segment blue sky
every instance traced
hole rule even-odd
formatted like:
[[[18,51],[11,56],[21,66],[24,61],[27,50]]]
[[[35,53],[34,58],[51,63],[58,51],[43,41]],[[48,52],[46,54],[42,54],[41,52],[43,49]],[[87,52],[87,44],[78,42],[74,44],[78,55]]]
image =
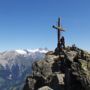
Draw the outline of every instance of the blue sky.
[[[56,25],[57,21],[57,19],[60,15],[62,22],[62,26],[66,31],[61,35],[64,35],[66,40],[66,45],[70,45],[75,44],[79,47],[90,51],[90,0],[0,0],[0,51],[23,48],[25,49],[28,48],[33,48],[31,49],[38,48],[42,48],[46,47],[50,49],[54,49],[56,47],[57,43],[57,31],[52,28],[52,25]]]

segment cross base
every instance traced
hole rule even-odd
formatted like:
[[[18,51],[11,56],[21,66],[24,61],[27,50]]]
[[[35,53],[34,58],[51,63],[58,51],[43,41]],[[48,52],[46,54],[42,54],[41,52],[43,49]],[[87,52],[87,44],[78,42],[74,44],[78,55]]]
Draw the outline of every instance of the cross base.
[[[65,50],[65,44],[63,43],[58,42],[57,47],[55,49],[55,54],[57,55],[61,55],[63,51],[64,48]]]

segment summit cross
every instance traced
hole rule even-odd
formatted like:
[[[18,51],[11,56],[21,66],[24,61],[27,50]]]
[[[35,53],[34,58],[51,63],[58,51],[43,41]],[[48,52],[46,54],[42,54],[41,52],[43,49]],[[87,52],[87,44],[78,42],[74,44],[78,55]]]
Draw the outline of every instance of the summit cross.
[[[61,46],[61,31],[64,31],[62,27],[61,26],[61,21],[59,17],[58,19],[58,26],[55,26],[53,25],[54,30],[55,29],[57,29],[58,33],[57,31],[58,39],[57,47],[59,50],[60,51],[62,47]]]

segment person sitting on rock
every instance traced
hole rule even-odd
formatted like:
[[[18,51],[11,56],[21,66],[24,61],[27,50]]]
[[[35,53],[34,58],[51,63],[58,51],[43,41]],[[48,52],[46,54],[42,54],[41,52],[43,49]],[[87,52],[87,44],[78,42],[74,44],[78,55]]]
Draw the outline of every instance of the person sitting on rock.
[[[65,41],[64,36],[62,36],[60,42],[61,40],[61,48],[64,48],[65,50]]]

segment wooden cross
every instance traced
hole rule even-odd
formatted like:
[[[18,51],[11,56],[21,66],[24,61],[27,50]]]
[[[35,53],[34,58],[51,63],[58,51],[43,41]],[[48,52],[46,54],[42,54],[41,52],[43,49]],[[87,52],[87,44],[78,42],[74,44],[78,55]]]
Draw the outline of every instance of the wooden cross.
[[[57,47],[60,51],[61,47],[60,41],[61,37],[61,31],[64,31],[62,27],[61,26],[60,18],[58,18],[58,26],[54,26],[53,24],[53,28],[54,28],[58,30],[57,34],[58,36],[58,40]]]

